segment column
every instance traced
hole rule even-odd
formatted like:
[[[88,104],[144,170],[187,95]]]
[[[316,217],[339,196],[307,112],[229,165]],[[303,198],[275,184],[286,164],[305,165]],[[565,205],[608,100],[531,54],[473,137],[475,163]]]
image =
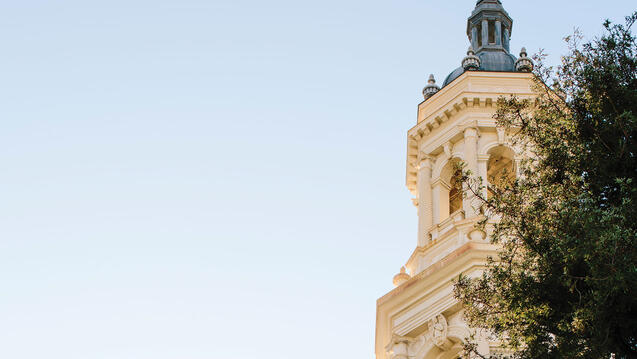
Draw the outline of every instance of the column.
[[[471,178],[476,178],[479,174],[478,169],[477,146],[477,130],[478,129],[471,127],[464,130],[464,148],[465,162],[468,168],[465,168],[471,172]],[[463,208],[465,212],[465,218],[475,217],[478,213],[476,210],[480,203],[476,203],[476,199],[466,186],[466,198],[463,202]]]
[[[510,32],[508,28],[506,26],[504,29],[504,41],[503,45],[506,51],[509,52],[510,52]]]
[[[516,178],[519,179],[524,179],[523,177],[522,167],[521,169],[523,158],[521,157],[515,156],[514,160],[515,166]]]
[[[473,26],[471,30],[471,41],[474,51],[477,51],[478,49],[478,35],[477,26]]]
[[[489,27],[488,20],[484,19],[486,20],[482,20],[482,46],[486,48],[489,43],[489,35],[488,37],[489,31]]]
[[[496,19],[495,26],[495,44],[498,45],[502,45],[502,25],[501,21],[497,20]]]
[[[418,225],[418,246],[421,247],[427,244],[428,240],[427,232],[433,224],[432,195],[431,176],[432,178],[432,160],[427,156],[423,156],[419,162],[417,175],[418,197],[418,216],[419,220]]]
[[[433,218],[434,224],[439,224],[443,221],[449,217],[449,195],[450,189],[448,185],[443,181],[441,179],[437,179],[433,184],[433,214],[434,212]]]

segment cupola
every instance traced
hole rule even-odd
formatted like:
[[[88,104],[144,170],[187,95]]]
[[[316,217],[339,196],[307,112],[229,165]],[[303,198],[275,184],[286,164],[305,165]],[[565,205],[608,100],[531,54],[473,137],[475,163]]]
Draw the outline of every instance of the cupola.
[[[500,0],[479,0],[467,21],[467,35],[472,47],[462,62],[462,66],[453,71],[443,82],[443,87],[452,82],[466,71],[483,71],[516,72],[516,58],[510,52],[510,41],[513,21],[502,5]]]
[[[498,51],[507,53],[510,51],[509,44],[513,22],[509,15],[505,10],[499,0],[480,0],[468,20],[467,29],[467,35],[473,47],[478,53],[482,51]]]

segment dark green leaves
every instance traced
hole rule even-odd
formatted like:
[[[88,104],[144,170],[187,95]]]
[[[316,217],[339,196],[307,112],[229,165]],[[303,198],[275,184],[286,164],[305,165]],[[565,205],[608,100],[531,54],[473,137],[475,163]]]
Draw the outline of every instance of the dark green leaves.
[[[494,195],[484,201],[484,215],[501,218],[494,230],[493,240],[502,246],[498,259],[491,262],[482,277],[474,280],[459,277],[456,287],[456,296],[465,303],[467,321],[474,327],[487,329],[516,351],[518,358],[611,358],[637,358],[637,181],[637,42],[630,29],[637,19],[635,12],[623,26],[605,22],[606,35],[589,43],[579,45],[580,35],[569,37],[570,51],[563,57],[561,66],[555,71],[543,65],[541,53],[537,58],[536,83],[537,101],[503,98],[498,101],[497,121],[514,133],[513,142],[529,156],[520,166],[521,177],[514,182],[493,190]]]

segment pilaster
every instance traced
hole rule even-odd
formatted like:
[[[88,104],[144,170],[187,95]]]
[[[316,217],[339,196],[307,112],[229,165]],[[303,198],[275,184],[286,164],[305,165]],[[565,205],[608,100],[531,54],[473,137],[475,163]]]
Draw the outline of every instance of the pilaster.
[[[465,145],[464,147],[465,161],[467,168],[472,174],[474,176],[479,173],[478,168],[477,147],[478,133],[477,129],[473,127],[469,127],[464,130],[464,137]],[[476,206],[476,199],[469,189],[467,184],[464,186],[466,197],[463,203],[463,208],[468,219],[477,215]]]
[[[426,232],[433,224],[433,212],[432,189],[431,183],[432,171],[432,162],[430,157],[424,153],[420,153],[419,157],[417,170],[418,202],[418,216],[419,220],[418,225],[418,246],[421,247],[426,245],[428,237]]]

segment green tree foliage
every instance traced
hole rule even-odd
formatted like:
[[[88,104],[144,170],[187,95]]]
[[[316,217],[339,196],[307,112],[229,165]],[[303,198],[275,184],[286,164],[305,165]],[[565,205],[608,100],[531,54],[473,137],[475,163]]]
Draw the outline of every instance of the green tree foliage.
[[[465,305],[466,318],[471,326],[498,338],[521,358],[637,358],[637,187],[637,42],[630,29],[637,19],[637,11],[622,25],[606,23],[604,36],[582,45],[579,34],[568,38],[569,51],[556,71],[543,65],[543,55],[536,56],[536,99],[503,98],[499,100],[496,118],[499,124],[508,128],[515,146],[528,156],[519,167],[519,179],[499,181],[489,198],[483,198],[485,218],[481,225],[493,227],[492,240],[502,246],[498,258],[490,260],[482,277],[471,279],[461,276],[456,285],[456,295]],[[474,179],[472,187],[475,194],[483,193]],[[475,347],[469,344],[466,349],[476,355]],[[471,180],[471,173],[466,173],[465,180]]]

